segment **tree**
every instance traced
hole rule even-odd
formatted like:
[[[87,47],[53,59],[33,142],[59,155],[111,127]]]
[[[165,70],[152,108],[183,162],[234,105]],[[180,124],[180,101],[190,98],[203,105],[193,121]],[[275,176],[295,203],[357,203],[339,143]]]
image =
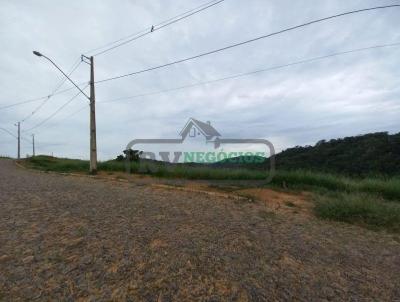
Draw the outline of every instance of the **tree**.
[[[116,161],[123,161],[125,159],[123,155],[118,155],[116,159]]]
[[[140,155],[144,152],[139,150],[127,149],[129,150],[124,150],[123,152],[125,155],[125,159],[127,159],[131,162],[138,162],[140,159]]]

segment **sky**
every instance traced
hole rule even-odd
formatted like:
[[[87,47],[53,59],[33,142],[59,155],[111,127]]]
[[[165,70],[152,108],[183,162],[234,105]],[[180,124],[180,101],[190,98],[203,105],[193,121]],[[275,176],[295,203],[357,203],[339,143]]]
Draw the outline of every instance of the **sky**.
[[[115,158],[131,140],[141,138],[179,138],[179,133],[190,117],[210,122],[224,138],[262,138],[271,141],[277,151],[299,145],[312,145],[321,140],[384,131],[400,133],[400,46],[372,49],[217,82],[145,96],[137,96],[213,80],[345,51],[400,42],[400,7],[351,15],[323,22],[175,65],[116,80],[96,84],[96,108],[98,156],[100,160]],[[80,54],[93,55],[91,50],[149,28],[154,25],[204,4],[208,0],[188,0],[52,1],[48,0],[26,1],[0,0],[0,39],[2,43],[0,61],[0,155],[17,156],[17,140],[3,129],[17,134],[16,122],[21,121],[22,155],[32,154],[31,135],[35,135],[36,153],[85,159],[89,158],[89,108],[87,99],[80,94],[49,120],[48,118],[80,91],[72,89],[48,99],[3,109],[1,107],[51,94],[64,78],[47,60],[32,55],[32,50],[37,50],[49,57],[65,71],[69,71],[80,58]],[[94,57],[95,75],[96,81],[164,64],[267,34],[313,20],[352,10],[399,3],[394,0],[313,1],[307,0],[226,0],[214,6],[124,45]],[[90,74],[89,64],[81,63],[70,77],[77,83],[88,82]],[[134,98],[110,102],[110,100],[137,95]],[[71,87],[67,81],[60,90]]]

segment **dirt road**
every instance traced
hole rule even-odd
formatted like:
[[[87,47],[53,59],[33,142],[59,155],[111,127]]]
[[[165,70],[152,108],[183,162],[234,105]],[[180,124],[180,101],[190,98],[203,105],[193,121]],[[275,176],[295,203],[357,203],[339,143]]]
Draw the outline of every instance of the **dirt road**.
[[[251,202],[136,184],[119,183],[87,178],[40,173],[17,168],[11,160],[0,160],[0,300],[9,301],[217,301],[323,301],[400,300],[400,244],[393,236],[343,224],[326,222],[300,215],[273,213],[261,202]]]

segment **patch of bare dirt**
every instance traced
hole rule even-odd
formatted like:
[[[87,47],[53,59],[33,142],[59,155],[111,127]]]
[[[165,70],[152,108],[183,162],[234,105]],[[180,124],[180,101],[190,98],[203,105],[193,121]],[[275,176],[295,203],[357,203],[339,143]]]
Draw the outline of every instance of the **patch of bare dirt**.
[[[291,193],[283,192],[265,188],[253,188],[251,189],[246,189],[235,191],[237,194],[254,198],[262,202],[270,209],[288,214],[299,214],[309,216],[313,215],[312,212],[314,204],[311,200],[312,196],[309,192]]]

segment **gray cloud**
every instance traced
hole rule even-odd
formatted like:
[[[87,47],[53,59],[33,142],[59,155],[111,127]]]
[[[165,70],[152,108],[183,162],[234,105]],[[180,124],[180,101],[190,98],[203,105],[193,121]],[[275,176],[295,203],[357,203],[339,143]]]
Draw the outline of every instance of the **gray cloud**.
[[[113,157],[133,138],[175,137],[189,117],[212,121],[215,126],[224,136],[268,138],[281,149],[295,145],[310,144],[320,140],[375,131],[399,132],[400,46],[345,55],[316,62],[156,95],[140,97],[128,101],[100,104],[105,100],[176,87],[342,51],[381,44],[400,42],[400,9],[389,9],[341,18],[163,69],[96,85],[99,157],[104,160]],[[77,1],[59,2],[40,0],[35,2],[2,0],[0,14],[0,37],[3,42],[0,60],[0,106],[48,94],[62,78],[53,67],[31,54],[34,49],[42,51],[67,70],[81,53],[145,28],[203,3],[199,1],[168,0],[164,1]],[[96,79],[101,79],[172,61],[315,19],[349,10],[392,3],[393,1],[360,0],[351,2],[302,0],[298,1],[227,0],[219,5],[96,58]],[[35,130],[39,152],[61,156],[88,158],[88,110],[69,116],[85,104],[85,97],[79,97],[47,123]],[[32,103],[0,111],[0,126],[15,131],[13,124],[34,110],[39,103]],[[43,108],[23,125],[24,130],[43,120],[77,92],[71,91],[51,98]],[[0,132],[0,154],[16,155],[15,140],[5,132]],[[72,77],[78,82],[88,81],[89,70],[87,65],[82,64]],[[23,141],[23,154],[30,153],[30,145]]]

